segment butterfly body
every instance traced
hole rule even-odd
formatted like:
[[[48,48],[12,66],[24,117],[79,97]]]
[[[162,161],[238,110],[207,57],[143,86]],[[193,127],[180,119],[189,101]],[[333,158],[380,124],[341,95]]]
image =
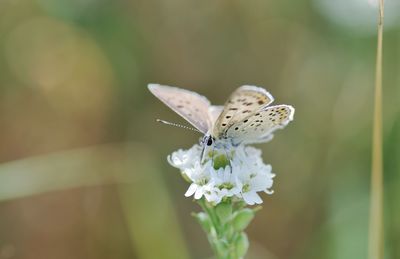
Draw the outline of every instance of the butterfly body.
[[[274,100],[271,94],[264,89],[260,87],[246,85],[240,87],[230,95],[224,106],[215,106],[211,105],[207,98],[196,93],[180,88],[155,84],[149,84],[148,88],[152,93],[169,107],[189,122],[197,129],[204,134],[202,142],[204,148],[225,149],[243,144],[262,143],[271,140],[273,136],[273,132],[286,126],[293,119],[294,109],[291,105],[281,105],[269,106]]]

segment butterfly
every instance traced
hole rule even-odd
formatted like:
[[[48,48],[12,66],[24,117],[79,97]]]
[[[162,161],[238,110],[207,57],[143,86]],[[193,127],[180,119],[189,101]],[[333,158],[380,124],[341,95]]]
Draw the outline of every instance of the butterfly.
[[[284,128],[293,118],[295,110],[292,106],[283,104],[279,105],[269,106],[274,100],[271,94],[261,87],[246,85],[241,86],[233,92],[223,106],[217,106],[211,105],[209,100],[198,93],[176,87],[156,84],[149,84],[148,89],[159,99],[170,108],[177,113],[204,135],[202,143],[207,146],[237,146],[243,144],[263,143],[272,139],[275,130]]]

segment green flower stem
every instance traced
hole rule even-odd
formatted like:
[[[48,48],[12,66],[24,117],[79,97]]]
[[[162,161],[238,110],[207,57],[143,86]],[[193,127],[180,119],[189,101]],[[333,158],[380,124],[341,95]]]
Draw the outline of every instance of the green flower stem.
[[[245,208],[244,202],[235,202],[231,200],[226,200],[215,206],[209,203],[204,198],[197,201],[204,211],[194,215],[202,226],[208,237],[211,246],[214,251],[216,258],[221,259],[239,259],[244,257],[249,247],[249,242],[247,236],[244,231],[254,217],[255,212],[258,208],[254,209]]]
[[[204,198],[203,198],[199,200],[199,203],[202,208],[207,214],[210,217],[212,225],[215,229],[218,236],[220,232],[221,232],[220,227],[221,226],[219,221],[213,210],[209,208]]]

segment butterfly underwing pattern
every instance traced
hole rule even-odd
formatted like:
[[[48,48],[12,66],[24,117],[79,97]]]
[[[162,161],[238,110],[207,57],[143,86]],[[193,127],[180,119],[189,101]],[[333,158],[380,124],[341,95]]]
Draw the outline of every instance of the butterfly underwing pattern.
[[[205,143],[210,146],[213,141],[218,143],[228,143],[235,146],[241,144],[261,143],[268,141],[272,138],[272,134],[275,130],[284,128],[293,119],[295,109],[289,105],[281,105],[269,106],[274,100],[271,94],[264,89],[260,87],[245,85],[240,87],[231,94],[224,106],[212,106],[207,98],[191,91],[175,87],[153,84],[147,86],[152,93],[169,107],[185,119],[200,131],[205,134]]]
[[[213,135],[219,138],[227,138],[226,133],[233,125],[238,126],[235,124],[239,123],[259,109],[268,105],[273,101],[273,97],[264,89],[259,87],[245,85],[240,87],[235,91],[231,95],[225,103],[224,108],[221,114],[218,118],[213,128]]]
[[[272,132],[278,129],[284,128],[293,118],[294,110],[292,106],[286,105],[278,105],[274,106],[264,107],[256,112],[251,113],[250,115],[237,122],[230,127],[225,133],[224,138],[233,140],[233,144],[242,143],[260,143],[262,139],[265,139],[270,136],[272,137]]]
[[[148,87],[151,92],[158,98],[174,111],[177,113],[190,123],[200,131],[205,134],[211,126],[211,123],[209,113],[209,108],[212,106],[207,98],[194,92],[176,87],[166,86],[155,84],[149,84]]]

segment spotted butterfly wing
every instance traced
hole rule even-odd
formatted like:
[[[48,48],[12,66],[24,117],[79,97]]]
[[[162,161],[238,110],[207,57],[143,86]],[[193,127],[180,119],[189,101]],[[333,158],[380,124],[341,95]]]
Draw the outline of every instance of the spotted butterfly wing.
[[[273,102],[273,96],[264,89],[259,87],[253,86],[245,85],[240,87],[235,91],[231,95],[226,102],[223,110],[216,121],[213,126],[213,136],[222,139],[227,137],[226,133],[232,126],[244,120],[255,111],[257,111]]]
[[[205,134],[211,126],[211,119],[209,113],[210,104],[209,100],[205,97],[194,92],[187,90],[175,87],[168,86],[156,84],[149,84],[148,88],[155,96],[190,123],[200,131]]]
[[[289,105],[278,105],[274,106],[265,107],[259,110],[252,113],[245,118],[240,121],[235,123],[227,130],[225,134],[226,138],[231,139],[233,144],[246,143],[244,144],[257,143],[261,143],[266,142],[272,139],[273,135],[272,133],[276,130],[284,128],[289,122],[293,120],[294,112],[295,111],[293,107]]]

